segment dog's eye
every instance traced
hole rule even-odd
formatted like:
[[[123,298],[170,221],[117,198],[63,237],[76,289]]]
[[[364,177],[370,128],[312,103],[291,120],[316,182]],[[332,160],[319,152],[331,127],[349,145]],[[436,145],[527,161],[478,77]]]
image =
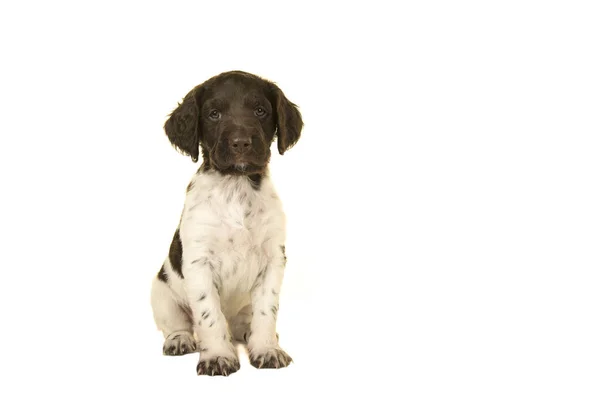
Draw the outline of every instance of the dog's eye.
[[[257,117],[261,117],[265,115],[266,114],[266,110],[262,107],[257,107],[254,112]]]
[[[217,110],[215,109],[210,111],[209,116],[210,119],[215,121],[220,119],[221,115],[221,113]]]

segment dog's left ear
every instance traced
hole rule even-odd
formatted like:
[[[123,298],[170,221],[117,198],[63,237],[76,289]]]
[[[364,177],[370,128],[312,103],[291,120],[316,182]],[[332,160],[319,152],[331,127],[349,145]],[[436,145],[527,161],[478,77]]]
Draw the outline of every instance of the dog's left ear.
[[[296,105],[287,99],[281,90],[274,84],[272,84],[272,94],[273,94],[277,132],[276,130],[278,151],[282,155],[288,150],[295,145],[299,139],[303,125],[302,117]]]

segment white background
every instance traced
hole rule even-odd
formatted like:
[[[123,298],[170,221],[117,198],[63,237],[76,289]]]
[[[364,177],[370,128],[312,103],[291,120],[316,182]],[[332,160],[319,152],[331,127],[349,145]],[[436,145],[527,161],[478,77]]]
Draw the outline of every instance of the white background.
[[[0,282],[2,398],[234,398],[342,398],[352,394],[374,398],[441,399],[596,399],[600,396],[599,251],[600,15],[589,1],[323,2],[115,2],[13,1],[0,5],[1,58],[0,127],[2,276]],[[178,222],[187,184],[198,166],[172,149],[161,128],[167,115],[191,88],[217,73],[238,68],[274,80],[301,109],[305,123],[302,140],[285,156],[273,155],[271,171],[288,216],[288,260],[278,328],[282,345],[296,361],[287,370],[257,371],[244,359],[241,370],[229,378],[196,377],[197,354],[176,358],[162,357],[162,337],[153,324],[149,300],[150,282],[161,265]]]

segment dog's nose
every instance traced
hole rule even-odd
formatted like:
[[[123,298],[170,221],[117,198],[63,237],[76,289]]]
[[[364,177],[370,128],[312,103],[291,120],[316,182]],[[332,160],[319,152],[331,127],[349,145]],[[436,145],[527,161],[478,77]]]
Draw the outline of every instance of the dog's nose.
[[[250,137],[232,137],[230,140],[230,147],[233,153],[238,154],[242,154],[247,152],[251,148],[252,140]]]

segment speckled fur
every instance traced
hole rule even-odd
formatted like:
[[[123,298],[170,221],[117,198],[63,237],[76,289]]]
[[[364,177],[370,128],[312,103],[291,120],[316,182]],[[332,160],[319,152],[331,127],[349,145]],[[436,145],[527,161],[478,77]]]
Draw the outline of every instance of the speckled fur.
[[[248,340],[249,353],[256,358],[275,350],[286,360],[286,355],[278,346],[275,325],[285,262],[283,247],[285,242],[285,217],[281,203],[268,176],[263,177],[259,190],[254,189],[247,176],[223,175],[216,171],[199,171],[193,178],[187,195],[179,229],[183,249],[182,266],[183,278],[173,271],[169,257],[165,261],[164,273],[167,277],[167,283],[155,278],[153,286],[153,305],[157,325],[167,339],[178,331],[195,333],[200,343],[197,347],[208,358],[223,357],[238,360],[231,342],[232,336],[239,341]],[[171,348],[173,344],[165,343],[165,348]]]
[[[233,339],[247,343],[251,364],[258,368],[284,368],[293,360],[279,347],[276,324],[279,307],[279,295],[286,263],[285,248],[285,218],[281,203],[269,178],[270,145],[276,138],[278,151],[282,155],[298,141],[303,122],[296,105],[289,101],[274,83],[241,71],[230,71],[212,78],[191,90],[165,123],[165,131],[173,146],[196,162],[201,148],[204,163],[188,185],[184,209],[167,257],[153,282],[151,299],[155,322],[166,338],[162,352],[167,355],[181,355],[196,351],[201,354],[197,369],[198,375],[228,375],[237,371],[240,365],[233,343]]]

